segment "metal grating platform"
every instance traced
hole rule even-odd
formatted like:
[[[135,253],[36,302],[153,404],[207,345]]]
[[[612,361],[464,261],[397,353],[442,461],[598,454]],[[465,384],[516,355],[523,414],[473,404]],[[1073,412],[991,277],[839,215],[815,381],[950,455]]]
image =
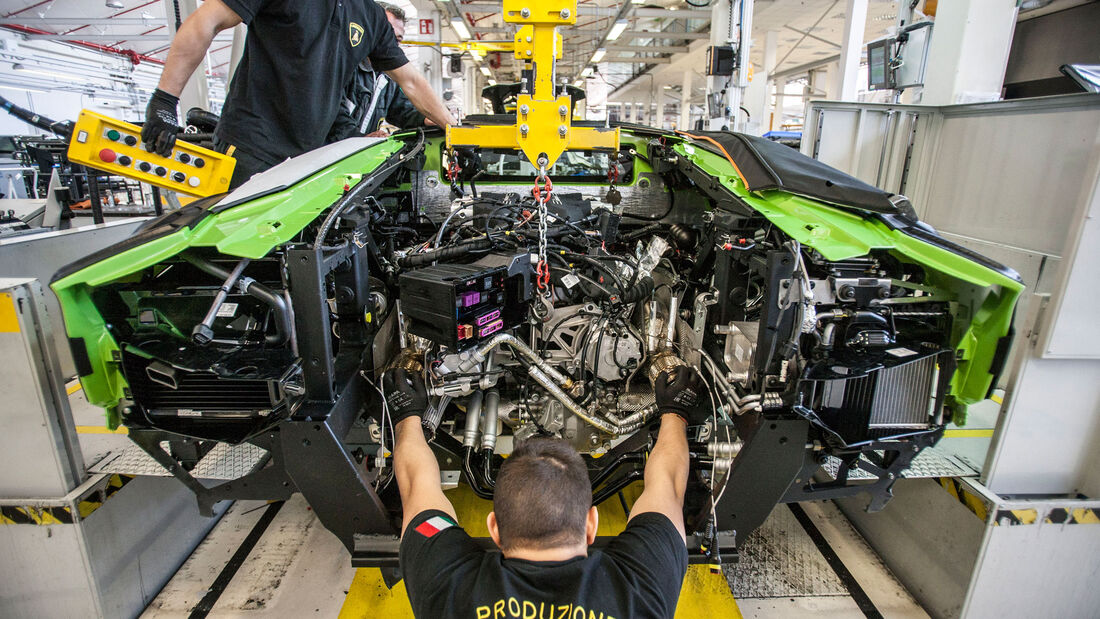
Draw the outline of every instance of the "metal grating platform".
[[[968,477],[977,475],[978,471],[956,457],[933,447],[925,448],[914,460],[909,468],[902,472],[901,477],[909,478]],[[840,460],[830,455],[821,468],[832,477],[836,477],[840,464]],[[850,480],[875,479],[875,476],[861,469],[851,470],[848,477]]]
[[[724,565],[723,569],[735,598],[777,598],[831,596],[848,596],[848,591],[792,513],[783,505],[778,505],[763,524],[749,536],[741,546],[738,563]]]
[[[250,444],[231,445],[219,442],[207,455],[200,460],[191,473],[196,479],[230,480],[239,478],[251,472],[264,461],[268,451]],[[93,473],[100,473],[153,476],[171,476],[171,474],[138,446],[132,445],[122,450],[112,452],[88,470]],[[163,442],[161,446],[167,450],[169,443]]]

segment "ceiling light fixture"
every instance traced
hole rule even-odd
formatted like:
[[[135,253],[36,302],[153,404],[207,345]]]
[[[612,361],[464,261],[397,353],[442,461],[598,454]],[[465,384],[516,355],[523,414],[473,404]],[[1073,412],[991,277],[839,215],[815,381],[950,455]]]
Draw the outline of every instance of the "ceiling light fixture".
[[[493,75],[492,74],[489,68],[485,66],[480,66],[480,70],[483,75],[487,77],[491,77]]]
[[[599,62],[603,59],[606,54],[607,50],[604,48],[598,48],[593,55],[591,61],[594,64]]]
[[[461,40],[467,40],[471,38],[470,32],[466,24],[462,18],[457,17],[451,19],[450,23],[452,28]]]
[[[581,72],[581,76],[585,78],[589,77],[593,75],[593,68],[591,67],[587,67]]]
[[[607,40],[612,41],[617,40],[626,29],[630,23],[627,20],[623,19],[621,20],[617,20],[608,33]]]
[[[48,94],[48,91],[40,89],[23,86],[17,86],[4,84],[0,84],[0,89],[5,89],[22,91],[39,93]]]
[[[73,75],[39,69],[37,68],[31,69],[20,63],[16,63],[12,65],[13,71],[66,79],[74,79]]]
[[[120,9],[124,8],[124,4],[119,0],[105,0],[106,7],[116,9]]]

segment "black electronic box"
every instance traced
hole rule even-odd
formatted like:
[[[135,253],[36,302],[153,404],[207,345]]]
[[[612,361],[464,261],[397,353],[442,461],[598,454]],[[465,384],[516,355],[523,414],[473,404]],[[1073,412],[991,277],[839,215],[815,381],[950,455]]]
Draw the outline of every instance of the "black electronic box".
[[[401,309],[410,333],[455,349],[465,349],[482,341],[501,331],[510,329],[522,323],[526,319],[525,284],[522,274],[510,276],[508,266],[440,264],[403,273],[399,279]]]

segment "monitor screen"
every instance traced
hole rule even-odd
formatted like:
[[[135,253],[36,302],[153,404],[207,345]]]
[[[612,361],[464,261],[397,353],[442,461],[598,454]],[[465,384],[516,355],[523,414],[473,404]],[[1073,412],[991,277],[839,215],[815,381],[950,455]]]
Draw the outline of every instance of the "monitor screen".
[[[886,39],[869,43],[867,47],[868,69],[868,89],[888,89],[893,87],[890,73],[888,52],[890,40]]]

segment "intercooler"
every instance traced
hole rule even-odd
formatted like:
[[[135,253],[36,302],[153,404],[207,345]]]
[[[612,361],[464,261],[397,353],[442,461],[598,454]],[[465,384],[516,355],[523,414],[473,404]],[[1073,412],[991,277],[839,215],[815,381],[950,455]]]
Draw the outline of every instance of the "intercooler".
[[[803,401],[808,403],[822,421],[849,442],[889,436],[911,430],[925,429],[933,426],[940,405],[940,365],[951,355],[949,351],[916,356],[912,360],[897,362],[853,377],[804,380],[802,385]]]

